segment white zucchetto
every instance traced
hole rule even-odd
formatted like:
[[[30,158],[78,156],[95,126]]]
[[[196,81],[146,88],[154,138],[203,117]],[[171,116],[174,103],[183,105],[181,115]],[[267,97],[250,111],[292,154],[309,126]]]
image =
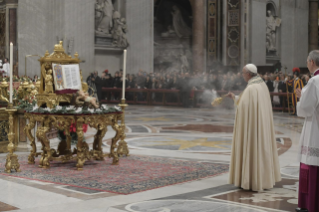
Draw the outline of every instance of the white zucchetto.
[[[257,67],[253,64],[248,64],[245,66],[246,68],[249,72],[257,74]]]

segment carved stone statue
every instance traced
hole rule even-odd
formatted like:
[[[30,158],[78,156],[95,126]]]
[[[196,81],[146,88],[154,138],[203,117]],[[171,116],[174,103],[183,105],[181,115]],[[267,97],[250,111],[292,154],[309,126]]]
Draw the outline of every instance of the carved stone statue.
[[[161,34],[162,37],[169,37],[177,35],[179,38],[186,37],[190,37],[192,33],[191,32],[191,28],[186,24],[184,20],[181,12],[179,8],[175,5],[172,7],[172,11],[171,13],[173,18],[172,19],[172,24],[168,26],[168,31]]]
[[[127,29],[125,17],[120,19],[120,15],[116,10],[114,13],[114,28],[112,31],[113,45],[119,47],[126,47],[128,46],[128,42],[126,37]]]
[[[280,26],[281,22],[281,19],[277,18],[274,18],[271,11],[268,10],[267,13],[268,15],[266,19],[266,44],[267,52],[276,51],[276,28]]]
[[[112,2],[112,0],[97,0],[96,4],[95,5],[95,15],[96,27],[96,31],[100,32],[102,34],[110,34],[111,29],[113,25],[112,19],[114,8]]]

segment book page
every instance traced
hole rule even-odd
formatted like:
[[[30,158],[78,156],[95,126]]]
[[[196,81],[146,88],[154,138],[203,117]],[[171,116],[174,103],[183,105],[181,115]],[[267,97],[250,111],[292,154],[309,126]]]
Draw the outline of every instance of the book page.
[[[76,90],[80,90],[82,89],[82,85],[79,66],[78,64],[65,65],[57,64],[52,64],[54,80],[55,88],[56,91],[60,91],[68,89]]]
[[[77,76],[78,76],[78,73],[79,71],[76,66],[70,66],[71,72],[72,78],[73,76],[72,81],[72,87],[74,88],[78,88],[80,83]]]
[[[68,89],[72,89],[73,87],[72,82],[72,78],[71,69],[69,67],[65,66],[63,66],[64,77],[65,87]]]
[[[73,64],[75,65],[65,65],[63,66],[65,82],[66,87],[69,89],[81,90],[82,88],[81,80],[80,75],[79,65],[77,64]]]

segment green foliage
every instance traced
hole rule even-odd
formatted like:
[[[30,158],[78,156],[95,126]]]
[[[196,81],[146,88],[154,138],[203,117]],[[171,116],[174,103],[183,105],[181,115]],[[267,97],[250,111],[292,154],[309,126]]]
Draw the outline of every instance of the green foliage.
[[[71,137],[71,144],[77,144],[78,140],[78,137],[76,132],[72,132],[70,133]],[[65,140],[66,142],[66,135],[65,135],[63,130],[58,130],[58,136],[59,140],[62,140],[60,141]],[[86,140],[84,136],[83,138],[83,142],[87,141]]]
[[[80,108],[61,106],[57,106],[50,110],[49,108],[37,108],[29,107],[25,110],[28,112],[40,113],[49,114],[104,114],[117,112],[121,112],[122,111],[118,108],[110,107],[111,108],[106,107],[102,107],[97,109],[90,109],[87,107],[78,107]]]
[[[17,109],[33,110],[31,109],[36,105],[36,101],[34,97],[28,96],[27,96],[22,99],[20,99],[17,105]]]

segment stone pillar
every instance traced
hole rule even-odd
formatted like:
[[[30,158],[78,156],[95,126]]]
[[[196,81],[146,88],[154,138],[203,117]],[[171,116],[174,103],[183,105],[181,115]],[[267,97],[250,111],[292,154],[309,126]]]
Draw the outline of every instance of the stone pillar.
[[[127,36],[129,44],[127,55],[127,73],[131,74],[136,73],[141,69],[148,72],[153,72],[153,62],[154,58],[153,54],[154,50],[154,27],[153,29],[154,21],[154,1],[146,0],[133,1],[131,0],[126,0],[126,15],[128,31]],[[122,69],[122,61],[120,67]]]
[[[318,49],[318,0],[309,0],[309,49],[307,50],[311,51],[317,49]]]
[[[205,71],[204,66],[204,46],[205,26],[205,22],[204,24],[205,18],[205,14],[204,10],[206,1],[202,0],[190,0],[192,6],[193,22],[192,26],[193,32],[192,38],[193,60],[193,72],[197,71],[201,72]]]
[[[7,1],[5,2],[6,8],[5,6],[6,12],[6,20],[5,36],[6,42],[5,44],[6,48],[5,57],[9,58],[10,56],[9,49],[11,41],[12,42],[14,46],[13,49],[13,61],[10,61],[11,64],[12,62],[15,68],[16,63],[18,60],[18,55],[17,36],[17,13],[18,1],[14,0],[12,1]]]

